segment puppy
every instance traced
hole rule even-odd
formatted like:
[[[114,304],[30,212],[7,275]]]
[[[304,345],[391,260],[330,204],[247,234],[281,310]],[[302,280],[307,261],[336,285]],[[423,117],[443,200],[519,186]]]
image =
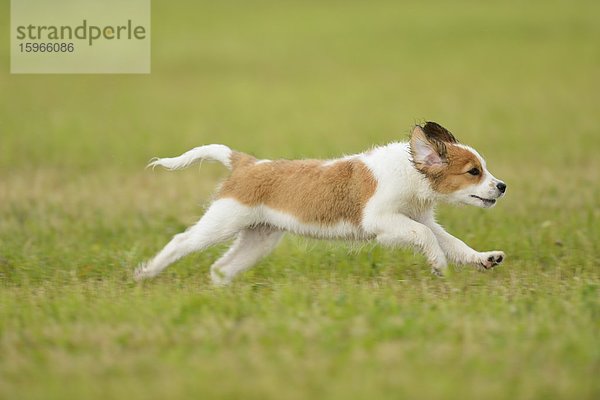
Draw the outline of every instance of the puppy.
[[[500,264],[506,256],[500,251],[478,252],[445,231],[434,219],[434,206],[439,202],[466,204],[486,208],[493,207],[506,190],[506,184],[496,178],[487,170],[485,160],[473,149],[459,143],[449,131],[434,122],[428,122],[422,126],[415,126],[408,142],[396,142],[362,153],[328,161],[314,160],[261,160],[218,144],[197,147],[178,157],[155,159],[148,166],[161,166],[171,170],[181,169],[201,160],[219,161],[232,171],[218,190],[216,198],[199,221],[184,232],[176,235],[154,258],[138,267],[135,272],[136,280],[154,277],[169,265],[184,256],[234,238],[233,246],[211,266],[211,278],[215,285],[226,285],[239,273],[251,267],[275,248],[285,232],[326,239],[374,240],[385,246],[413,246],[425,254],[434,274],[443,275],[449,261],[460,264],[471,264],[488,269]]]

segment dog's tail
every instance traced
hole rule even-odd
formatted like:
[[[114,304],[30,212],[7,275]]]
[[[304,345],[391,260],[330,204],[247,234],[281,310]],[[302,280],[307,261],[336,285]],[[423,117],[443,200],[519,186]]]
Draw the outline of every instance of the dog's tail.
[[[233,169],[232,160],[232,155],[235,153],[227,146],[220,144],[210,144],[192,149],[177,157],[169,158],[154,158],[147,166],[153,168],[157,166],[161,166],[169,170],[176,170],[186,168],[193,164],[204,160],[217,161],[223,164],[229,169]]]

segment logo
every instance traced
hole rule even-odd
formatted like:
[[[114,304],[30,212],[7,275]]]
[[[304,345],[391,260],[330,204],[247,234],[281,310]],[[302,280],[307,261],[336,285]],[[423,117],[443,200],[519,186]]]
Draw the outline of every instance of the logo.
[[[46,0],[11,0],[11,73],[150,73],[150,0],[58,0],[50,2]]]

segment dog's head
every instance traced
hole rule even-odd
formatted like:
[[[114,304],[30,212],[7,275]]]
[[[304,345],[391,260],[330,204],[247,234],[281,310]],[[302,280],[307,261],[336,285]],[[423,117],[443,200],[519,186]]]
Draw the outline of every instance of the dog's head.
[[[428,122],[423,126],[416,125],[411,135],[410,144],[413,165],[420,172],[426,176],[434,190],[442,195],[443,199],[449,202],[467,204],[485,208],[493,207],[497,200],[505,194],[506,184],[496,178],[487,170],[485,161],[474,149],[458,143],[457,139],[447,130],[435,122]]]

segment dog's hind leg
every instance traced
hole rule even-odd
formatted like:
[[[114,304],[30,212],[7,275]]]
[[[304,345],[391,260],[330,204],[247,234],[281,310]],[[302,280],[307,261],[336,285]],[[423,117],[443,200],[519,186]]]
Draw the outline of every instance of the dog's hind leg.
[[[199,251],[232,238],[239,232],[252,223],[251,209],[242,205],[231,199],[222,199],[213,203],[199,221],[184,232],[175,235],[169,243],[152,259],[138,267],[133,276],[137,280],[154,277],[175,261],[195,251]]]
[[[283,232],[267,226],[258,226],[242,230],[229,250],[211,266],[211,277],[213,284],[222,286],[229,284],[234,277],[239,273],[253,266],[262,258],[269,254],[277,245],[283,235]]]

